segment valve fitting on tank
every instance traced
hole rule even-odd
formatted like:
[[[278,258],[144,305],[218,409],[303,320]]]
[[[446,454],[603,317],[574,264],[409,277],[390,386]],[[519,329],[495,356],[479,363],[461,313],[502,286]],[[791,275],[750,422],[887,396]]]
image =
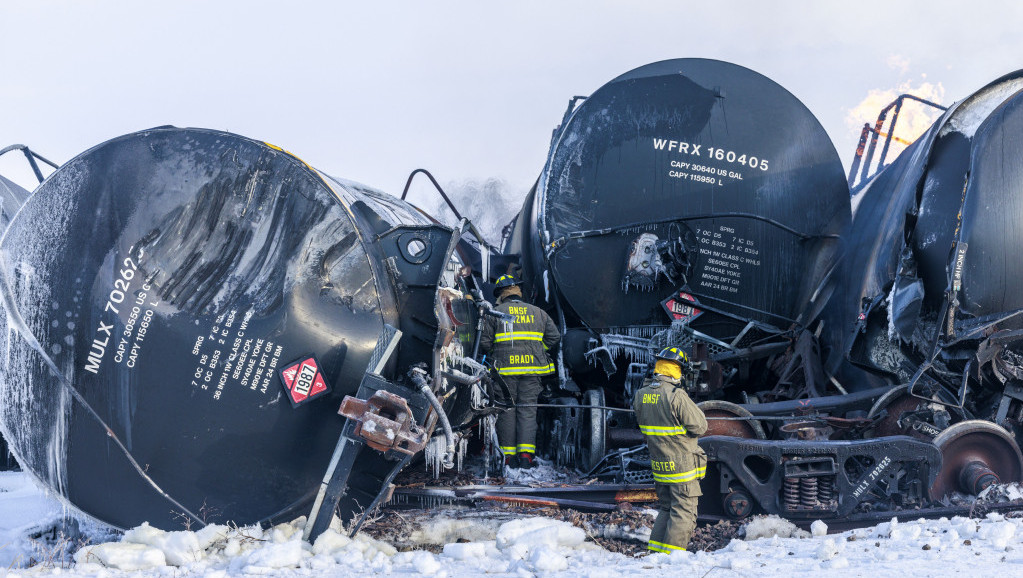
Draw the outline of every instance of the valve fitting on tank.
[[[429,401],[431,405],[437,413],[441,425],[443,429],[446,442],[445,452],[442,464],[445,469],[452,469],[455,465],[454,459],[456,450],[454,436],[449,420],[441,404],[431,388],[427,378],[427,372],[422,366],[416,365],[410,370],[408,375],[412,381]]]

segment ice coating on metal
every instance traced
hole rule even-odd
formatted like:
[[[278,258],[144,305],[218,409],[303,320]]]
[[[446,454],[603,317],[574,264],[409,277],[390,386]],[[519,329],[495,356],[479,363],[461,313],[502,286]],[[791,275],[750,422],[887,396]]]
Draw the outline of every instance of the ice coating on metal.
[[[27,360],[23,357],[27,345],[18,335],[18,326],[5,307],[4,331],[0,333],[3,361],[0,365],[0,432],[8,442],[9,448],[21,464],[36,463],[42,467],[28,469],[30,474],[59,496],[66,497],[67,485],[66,458],[66,434],[71,413],[71,396],[56,384],[57,380],[45,373],[34,375]],[[69,349],[74,346],[74,336],[67,331],[68,325],[76,323],[78,319],[69,311],[67,316],[52,296],[50,286],[39,282],[35,264],[43,262],[55,247],[32,244],[32,230],[8,228],[4,233],[5,245],[0,245],[0,264],[5,281],[11,290],[19,294],[32,296],[37,305],[21,312],[22,320],[32,326],[44,326],[46,331],[64,338],[52,340],[54,345],[62,343]],[[36,231],[55,233],[71,212],[76,211],[79,200],[73,194],[73,187],[65,183],[57,183],[60,202],[53,205],[45,218],[35,224]],[[52,396],[45,405],[39,405],[34,391],[51,385]],[[63,167],[72,181],[81,175],[78,163],[70,162]],[[71,360],[64,358],[55,364],[67,372],[73,371]],[[8,246],[18,246],[22,259],[13,263]],[[33,432],[29,443],[18,443],[25,440],[25,432]],[[11,375],[19,376],[27,379],[10,378]],[[47,323],[52,315],[54,323]]]
[[[539,180],[535,211],[545,258],[571,312],[590,328],[666,323],[659,303],[685,283],[701,300],[708,298],[732,312],[783,327],[798,317],[834,258],[837,236],[850,221],[848,191],[838,154],[820,124],[801,102],[773,81],[740,66],[713,60],[681,59],[656,63],[633,70],[604,85],[576,108],[558,136]],[[687,278],[635,273],[641,264],[630,258],[630,248],[637,237],[657,240],[661,258],[671,254],[674,268]],[[706,325],[722,323],[721,316],[712,314],[694,322]],[[617,263],[615,267],[594,267],[599,262]],[[643,291],[624,291],[635,284]]]
[[[939,136],[943,136],[953,131],[961,133],[968,138],[972,138],[983,121],[999,106],[1021,90],[1023,90],[1023,78],[1010,78],[1002,82],[997,82],[972,95],[958,107],[956,112],[942,128]]]
[[[15,306],[44,351],[96,416],[68,397],[42,357],[9,322],[1,333],[0,427],[25,468],[80,510],[113,525],[127,528],[145,521],[166,529],[178,529],[183,518],[138,475],[123,452],[111,445],[108,428],[159,487],[190,510],[210,512],[210,521],[254,522],[298,515],[307,508],[343,424],[334,414],[342,396],[355,393],[384,323],[398,324],[391,284],[379,281],[380,267],[368,254],[369,225],[391,227],[393,219],[415,215],[414,210],[327,179],[288,153],[236,135],[199,129],[162,128],[120,137],[87,151],[58,170],[36,192],[13,222],[0,247]],[[334,390],[296,410],[286,404],[276,373],[283,363],[313,353]]]

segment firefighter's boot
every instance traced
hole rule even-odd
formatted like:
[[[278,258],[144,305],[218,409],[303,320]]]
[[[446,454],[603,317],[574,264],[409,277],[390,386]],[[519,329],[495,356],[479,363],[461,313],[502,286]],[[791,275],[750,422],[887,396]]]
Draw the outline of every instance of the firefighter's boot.
[[[518,456],[518,468],[529,469],[536,468],[538,464],[535,458],[535,455],[531,453],[520,453]]]

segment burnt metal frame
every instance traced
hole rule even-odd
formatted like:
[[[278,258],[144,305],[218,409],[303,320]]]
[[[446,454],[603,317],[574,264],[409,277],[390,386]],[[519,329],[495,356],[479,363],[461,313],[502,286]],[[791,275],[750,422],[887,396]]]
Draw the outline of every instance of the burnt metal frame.
[[[880,111],[873,127],[868,123],[864,123],[848,176],[848,183],[851,191],[854,191],[885,167],[885,162],[891,143],[893,139],[908,145],[910,142],[894,137],[895,129],[898,117],[905,100],[909,99],[940,110],[945,112],[949,108],[933,102],[910,94],[902,94]],[[870,168],[880,135],[886,138],[875,170],[871,173]],[[882,132],[888,113],[894,109],[888,132]],[[868,135],[871,135],[869,147],[867,143]]]

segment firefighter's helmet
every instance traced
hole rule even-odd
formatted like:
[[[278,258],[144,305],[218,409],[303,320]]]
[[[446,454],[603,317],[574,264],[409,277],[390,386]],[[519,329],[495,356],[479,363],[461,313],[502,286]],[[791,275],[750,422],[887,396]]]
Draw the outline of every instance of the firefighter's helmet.
[[[496,297],[500,295],[504,289],[521,284],[523,282],[515,274],[507,274],[498,278],[495,284],[494,295]]]
[[[669,347],[662,349],[657,355],[656,353],[655,358],[673,362],[683,365],[687,365],[689,360],[685,352],[676,347]]]

